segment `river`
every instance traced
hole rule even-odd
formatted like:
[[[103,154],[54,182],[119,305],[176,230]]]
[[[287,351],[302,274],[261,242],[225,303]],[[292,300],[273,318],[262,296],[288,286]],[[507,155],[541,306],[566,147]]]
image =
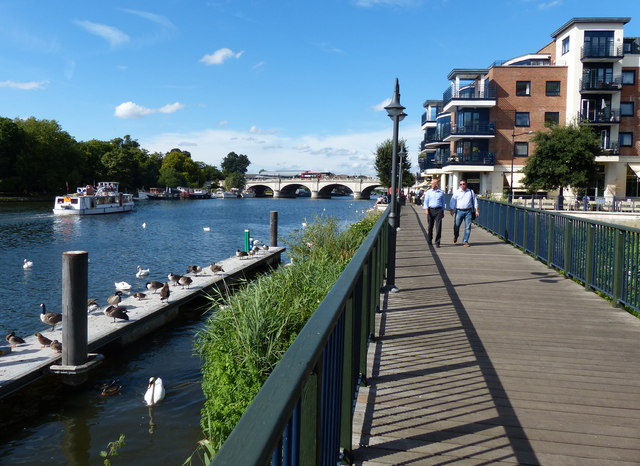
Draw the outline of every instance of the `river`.
[[[0,203],[0,268],[4,275],[0,293],[0,336],[15,330],[17,335],[26,336],[46,327],[39,321],[40,303],[45,302],[49,311],[61,312],[61,254],[69,250],[89,251],[89,297],[96,297],[103,306],[106,298],[114,291],[114,282],[127,281],[135,291],[143,289],[147,280],[165,280],[168,272],[183,273],[190,264],[206,265],[230,256],[243,246],[244,230],[249,229],[253,238],[269,242],[269,211],[277,211],[279,218],[279,245],[295,229],[319,215],[333,215],[348,224],[361,218],[373,201],[355,201],[349,197],[326,200],[253,198],[176,201],[141,201],[132,213],[77,217],[53,216],[51,203]],[[201,435],[199,424],[203,397],[200,387],[200,360],[193,352],[193,338],[202,325],[202,319],[196,318],[182,320],[109,357],[91,376],[91,381],[78,390],[52,382],[46,395],[39,393],[29,413],[1,413],[15,417],[0,430],[0,464],[89,464],[102,465],[100,451],[124,433],[125,443],[113,464],[181,464],[193,451]],[[151,412],[142,401],[148,378],[153,375],[163,377],[167,392],[166,399]],[[98,385],[115,379],[122,388],[120,394],[103,398]],[[150,275],[141,279],[135,277],[137,265],[150,269]],[[21,266],[25,258],[33,262],[33,267],[26,270]]]

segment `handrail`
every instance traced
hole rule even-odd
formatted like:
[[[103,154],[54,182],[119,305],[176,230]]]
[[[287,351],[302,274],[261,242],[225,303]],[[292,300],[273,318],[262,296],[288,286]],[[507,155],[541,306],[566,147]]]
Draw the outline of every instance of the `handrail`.
[[[587,289],[596,290],[609,297],[616,306],[621,304],[640,312],[640,229],[607,223],[574,216],[479,198],[480,216],[476,221],[477,224],[547,264],[582,282]]]
[[[348,457],[351,450],[352,419],[358,387],[361,380],[366,380],[366,357],[368,343],[374,332],[375,313],[379,308],[379,293],[387,258],[386,252],[388,233],[388,208],[381,216],[340,277],[286,352],[213,460],[211,465],[231,465],[298,464],[303,460],[311,464],[338,464],[342,455]]]

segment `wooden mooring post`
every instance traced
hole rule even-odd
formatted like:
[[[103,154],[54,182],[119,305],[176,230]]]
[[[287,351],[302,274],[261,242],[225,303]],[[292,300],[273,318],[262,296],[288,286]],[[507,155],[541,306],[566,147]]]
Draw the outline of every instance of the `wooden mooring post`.
[[[273,247],[277,247],[278,243],[277,241],[278,237],[278,211],[270,211],[270,239],[269,246]]]

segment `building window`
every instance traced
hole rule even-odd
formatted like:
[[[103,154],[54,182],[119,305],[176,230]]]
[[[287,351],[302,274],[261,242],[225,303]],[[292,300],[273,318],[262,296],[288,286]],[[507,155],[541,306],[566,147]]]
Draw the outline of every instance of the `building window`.
[[[620,115],[623,116],[634,116],[634,102],[621,102],[620,107]]]
[[[530,125],[530,116],[529,112],[516,112],[515,117],[515,126],[522,127],[529,127]]]
[[[570,38],[568,37],[562,40],[562,54],[565,54],[569,52],[569,50]]]
[[[519,157],[528,157],[529,153],[529,143],[527,142],[516,142],[514,148],[514,156]]]
[[[623,70],[622,73],[622,84],[635,84],[635,70]]]
[[[619,133],[619,145],[622,147],[629,147],[633,145],[633,133],[629,132],[623,132]]]
[[[530,96],[531,94],[531,82],[529,81],[516,81],[516,95],[519,96]]]
[[[560,96],[560,81],[547,81],[546,84],[546,95],[549,96]]]
[[[558,125],[560,120],[559,121],[560,116],[559,112],[545,112],[544,119],[545,123],[548,124]]]

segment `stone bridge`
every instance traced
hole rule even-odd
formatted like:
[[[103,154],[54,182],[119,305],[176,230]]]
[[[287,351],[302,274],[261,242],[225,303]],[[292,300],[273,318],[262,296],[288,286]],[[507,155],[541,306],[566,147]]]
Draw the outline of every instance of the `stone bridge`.
[[[246,180],[246,189],[250,188],[254,190],[257,197],[265,197],[268,190],[272,190],[274,198],[291,198],[296,197],[296,191],[301,188],[307,188],[311,193],[311,198],[322,199],[326,199],[331,197],[331,192],[338,187],[347,187],[353,194],[355,200],[365,199],[369,199],[373,190],[377,187],[382,187],[378,178],[362,178],[358,177],[348,178],[326,176],[318,178],[252,178]]]

